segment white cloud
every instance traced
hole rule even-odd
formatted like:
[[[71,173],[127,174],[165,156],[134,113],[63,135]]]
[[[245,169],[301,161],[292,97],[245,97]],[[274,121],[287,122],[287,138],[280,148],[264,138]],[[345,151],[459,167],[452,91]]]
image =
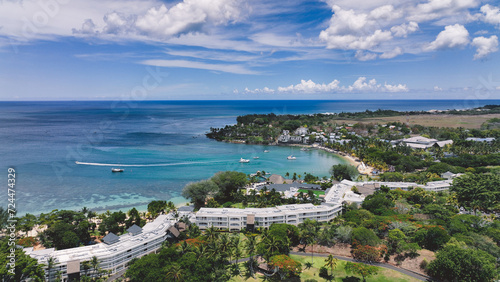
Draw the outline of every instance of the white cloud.
[[[468,9],[476,7],[480,4],[478,0],[430,0],[424,3],[421,3],[414,7],[410,7],[410,11],[407,19],[418,22],[422,22],[434,20],[442,20],[448,17],[455,19],[460,18],[465,19],[467,15],[469,15]]]
[[[434,86],[433,90],[434,88],[434,91],[438,92],[436,91],[442,91],[443,89],[442,88],[438,86]]]
[[[211,64],[200,62],[181,60],[163,60],[157,59],[159,60],[145,60],[140,62],[141,64],[155,66],[163,67],[184,68],[200,69],[216,71],[239,74],[258,74],[258,72],[250,70],[245,67],[241,65],[231,64]]]
[[[397,13],[393,12],[393,6],[383,6],[373,10],[370,14],[366,13],[359,13],[353,10],[345,10],[335,4],[331,9],[334,13],[331,18],[329,27],[320,33],[319,38],[327,44],[327,48],[332,49],[357,50],[367,50],[379,45],[382,42],[387,41],[392,39],[392,32],[380,29],[379,19],[388,17],[388,21],[392,20],[392,17],[400,17]]]
[[[240,1],[234,0],[215,0],[211,1],[197,0],[184,0],[168,9],[164,4],[155,7],[151,7],[144,13],[131,14],[127,15],[115,12],[109,13],[104,16],[105,25],[102,29],[102,33],[107,34],[123,34],[127,33],[152,37],[160,40],[186,32],[203,30],[205,26],[225,24],[240,19]]]
[[[300,83],[295,85],[291,85],[287,87],[278,87],[278,92],[299,93],[306,93],[329,92],[333,92],[338,90],[340,86],[338,86],[340,82],[338,80],[334,80],[328,84],[318,84],[314,82],[311,80],[306,81],[302,79]]]
[[[500,9],[499,7],[495,7],[488,4],[483,6],[482,6],[480,10],[483,14],[481,16],[482,20],[493,25],[495,25],[500,26]]]
[[[419,27],[418,23],[412,21],[408,23],[404,23],[400,25],[394,26],[391,29],[391,31],[395,37],[407,37],[408,34],[416,32],[419,28]]]
[[[247,87],[244,91],[244,93],[304,93],[308,94],[319,93],[349,93],[372,92],[408,92],[409,90],[405,84],[400,84],[392,85],[385,83],[384,85],[378,84],[376,80],[372,79],[368,81],[366,77],[359,77],[352,85],[346,86],[340,86],[340,81],[336,80],[336,79],[327,84],[323,83],[316,83],[311,80],[301,80],[301,82],[297,84],[284,87],[279,87],[275,90],[267,87],[260,89],[249,90]]]
[[[78,29],[73,29],[73,33],[78,34],[83,34],[92,35],[97,33],[96,28],[96,26],[92,20],[93,19],[85,19],[84,23],[82,24],[81,29],[77,30]]]
[[[485,57],[489,54],[498,51],[498,38],[495,34],[489,38],[483,37],[478,37],[474,38],[471,44],[473,46],[477,48],[476,52],[474,56],[474,59],[480,59]]]
[[[469,33],[464,26],[459,24],[446,26],[444,30],[440,32],[434,41],[427,45],[424,49],[427,51],[431,51],[441,49],[461,47],[468,45],[469,41]]]
[[[401,47],[397,47],[391,51],[384,52],[384,53],[379,56],[380,58],[385,59],[390,59],[400,55],[404,53],[403,49]]]
[[[358,50],[355,54],[355,58],[359,60],[360,61],[364,61],[373,60],[377,58],[378,56],[376,53],[366,52],[362,50]]]
[[[275,90],[273,89],[267,88],[269,87],[265,87],[261,89],[255,89],[251,90],[247,88],[244,89],[243,93],[250,94],[274,94],[275,92]],[[238,89],[232,92],[235,93],[239,93]]]
[[[397,19],[402,17],[404,13],[400,10],[395,10],[393,5],[385,5],[377,8],[373,10],[369,13],[370,17],[371,18],[377,20],[384,20],[389,21]]]

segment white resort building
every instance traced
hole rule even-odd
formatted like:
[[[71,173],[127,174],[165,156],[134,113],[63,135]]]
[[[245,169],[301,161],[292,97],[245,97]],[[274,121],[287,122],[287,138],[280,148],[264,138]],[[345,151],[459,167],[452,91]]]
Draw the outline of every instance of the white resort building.
[[[217,228],[225,229],[231,231],[241,230],[242,228],[265,227],[269,227],[274,223],[283,223],[297,225],[303,222],[306,218],[322,222],[328,221],[336,217],[341,211],[342,205],[336,205],[332,206],[322,205],[316,206],[310,204],[302,204],[288,205],[266,208],[247,208],[243,209],[233,208],[201,208],[196,214],[196,224],[203,230],[213,226]]]
[[[54,248],[33,251],[33,248],[24,248],[25,253],[38,260],[38,264],[45,264],[45,273],[47,281],[54,281],[56,272],[61,271],[62,275],[62,281],[78,281],[81,275],[85,275],[85,271],[81,264],[86,261],[90,261],[94,256],[98,259],[100,269],[111,271],[111,275],[126,269],[127,263],[134,259],[156,251],[161,247],[163,242],[170,236],[169,232],[177,236],[179,231],[174,227],[175,221],[172,214],[158,216],[153,222],[148,223],[142,228],[135,225],[128,229],[126,234],[120,236],[110,233],[103,238],[104,243],[55,251]],[[51,271],[51,279],[49,279],[49,274],[46,266],[50,257],[54,259],[55,265]]]

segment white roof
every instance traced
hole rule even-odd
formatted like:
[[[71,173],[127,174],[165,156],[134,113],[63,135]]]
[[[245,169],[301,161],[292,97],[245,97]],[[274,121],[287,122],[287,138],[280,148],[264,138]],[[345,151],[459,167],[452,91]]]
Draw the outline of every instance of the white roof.
[[[215,216],[219,215],[230,216],[246,216],[249,214],[253,214],[257,216],[267,216],[272,215],[274,216],[279,215],[283,215],[292,211],[296,212],[319,211],[325,211],[330,209],[329,207],[318,205],[320,206],[315,206],[310,203],[305,204],[285,205],[276,207],[262,208],[247,208],[243,209],[233,208],[201,208],[196,214],[196,216]]]
[[[120,240],[118,242],[111,244],[98,243],[98,244],[61,250],[55,251],[52,249],[34,251],[27,253],[32,257],[38,259],[39,263],[44,263],[50,257],[54,257],[58,263],[66,263],[66,262],[78,259],[81,261],[85,261],[90,260],[94,255],[100,259],[111,257],[115,255],[117,251],[123,251],[156,239],[165,235],[166,230],[173,224],[174,220],[173,216],[169,214],[170,215],[160,215],[152,222],[146,224],[143,228],[143,233],[139,235],[133,236],[129,233],[119,236]]]

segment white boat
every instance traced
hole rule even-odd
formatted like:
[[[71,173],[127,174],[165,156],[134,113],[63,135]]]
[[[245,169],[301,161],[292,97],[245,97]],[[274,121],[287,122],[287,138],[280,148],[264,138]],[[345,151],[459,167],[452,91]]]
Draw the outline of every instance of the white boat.
[[[264,153],[268,153],[269,151],[268,150],[264,150]]]
[[[258,158],[260,157],[257,156],[253,157],[253,159],[260,159]]]
[[[123,169],[117,168],[112,168],[111,171],[114,172],[123,172]]]
[[[304,148],[299,149],[302,151],[309,151],[309,149],[304,147]]]
[[[291,155],[286,158],[289,160],[294,160],[297,158],[292,155]]]
[[[239,162],[242,163],[249,163],[250,161],[251,160],[247,159],[240,158]]]

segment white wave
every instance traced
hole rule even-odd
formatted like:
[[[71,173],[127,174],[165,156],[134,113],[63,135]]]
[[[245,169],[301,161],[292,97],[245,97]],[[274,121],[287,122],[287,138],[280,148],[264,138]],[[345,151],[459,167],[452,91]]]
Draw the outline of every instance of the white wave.
[[[102,166],[119,167],[150,167],[171,166],[181,165],[200,164],[205,164],[210,163],[225,162],[223,161],[216,161],[196,162],[190,162],[170,163],[146,164],[116,164],[100,163],[96,163],[82,162],[76,161],[75,163],[78,165]]]

